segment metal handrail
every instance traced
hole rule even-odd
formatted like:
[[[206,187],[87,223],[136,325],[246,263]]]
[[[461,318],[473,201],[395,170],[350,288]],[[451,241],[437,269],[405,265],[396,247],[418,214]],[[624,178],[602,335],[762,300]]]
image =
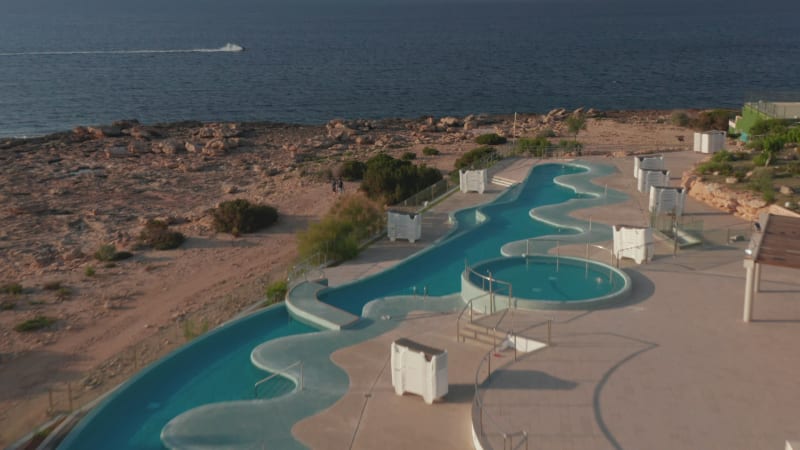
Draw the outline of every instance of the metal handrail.
[[[279,375],[284,375],[288,377],[288,371],[294,367],[299,365],[299,377],[297,383],[297,390],[303,390],[303,363],[300,359],[290,365],[260,380],[254,384],[254,398],[257,398],[257,391],[259,386],[267,382],[273,378]]]
[[[528,449],[528,435],[526,430],[521,430],[508,433],[504,431],[495,418],[490,414],[484,412],[484,406],[480,394],[479,383],[478,379],[480,375],[484,362],[488,362],[489,370],[487,374],[487,380],[491,374],[491,364],[490,360],[497,348],[496,344],[481,360],[475,374],[475,382],[474,386],[475,392],[474,400],[479,416],[479,432],[481,436],[485,435],[483,423],[485,415],[496,429],[500,430],[500,434],[503,438],[503,448],[513,448],[513,436],[522,435],[525,443],[525,448]],[[509,440],[511,440],[511,446],[509,447]]]
[[[317,269],[324,277],[324,273],[321,269],[327,266],[329,262],[327,258],[327,252],[318,251],[297,263],[290,268],[287,275],[287,282],[289,288],[293,287],[303,281],[307,281],[309,273]]]

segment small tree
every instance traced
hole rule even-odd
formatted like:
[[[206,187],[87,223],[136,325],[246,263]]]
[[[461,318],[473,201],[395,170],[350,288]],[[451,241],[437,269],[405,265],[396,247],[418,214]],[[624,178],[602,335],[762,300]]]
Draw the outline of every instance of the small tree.
[[[566,123],[568,131],[574,136],[574,140],[577,141],[577,136],[581,130],[587,130],[587,121],[586,116],[582,113],[576,113],[578,114],[573,114],[566,119]]]

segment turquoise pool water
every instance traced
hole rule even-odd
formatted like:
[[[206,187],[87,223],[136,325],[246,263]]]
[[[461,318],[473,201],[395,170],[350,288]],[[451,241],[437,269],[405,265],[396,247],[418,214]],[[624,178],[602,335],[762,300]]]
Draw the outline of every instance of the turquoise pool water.
[[[320,300],[334,305],[355,314],[360,314],[364,304],[375,298],[392,295],[410,295],[415,292],[422,293],[426,287],[429,295],[443,295],[460,291],[460,274],[464,269],[466,261],[472,264],[483,260],[501,256],[500,248],[506,243],[531,237],[552,234],[569,234],[575,232],[532,220],[529,215],[530,210],[535,207],[562,203],[578,196],[573,190],[554,184],[553,178],[560,175],[579,173],[586,169],[558,164],[545,164],[537,167],[526,183],[517,186],[518,192],[508,192],[519,195],[515,198],[502,199],[479,209],[490,219],[482,223],[475,222],[475,207],[460,212],[455,216],[460,226],[458,231],[446,239],[384,272],[351,284],[323,291],[319,296]]]
[[[603,297],[625,288],[626,281],[620,273],[610,270],[607,266],[564,258],[560,258],[557,265],[555,257],[546,256],[524,258],[520,257],[496,259],[473,267],[474,271],[484,275],[490,273],[494,279],[510,282],[513,287],[513,298],[561,302],[574,302]],[[469,280],[476,286],[480,287],[484,285],[484,280],[471,272]],[[499,284],[495,290],[507,296],[507,289]],[[488,285],[484,288],[488,290]]]
[[[317,330],[290,319],[282,304],[209,333],[138,374],[89,414],[58,448],[67,450],[114,449],[162,449],[160,431],[168,421],[184,412],[201,405],[229,400],[252,399],[252,385],[267,374],[252,367],[249,357],[253,348],[269,340],[300,333],[310,333]],[[320,295],[320,299],[359,315],[366,303],[380,297],[422,292],[424,288],[433,296],[458,292],[465,260],[471,263],[500,256],[500,247],[510,241],[549,234],[575,233],[529,219],[530,208],[561,203],[578,196],[570,189],[554,184],[555,176],[578,173],[586,169],[558,164],[539,165],[527,182],[514,188],[496,202],[479,208],[490,219],[483,222],[476,220],[476,207],[455,214],[460,226],[445,239],[383,273],[343,286],[326,290]],[[293,384],[276,376],[274,384],[261,388],[259,398],[282,395],[293,388]]]
[[[250,360],[250,352],[256,346],[268,340],[295,334],[317,331],[297,321],[291,321],[284,305],[279,305],[213,331],[161,360],[130,380],[113,395],[90,413],[58,448],[61,449],[90,450],[96,449],[133,450],[163,450],[160,433],[165,424],[174,417],[194,407],[220,401],[253,398],[253,384],[269,374],[254,367]],[[284,378],[277,377],[259,388],[259,398],[282,395],[294,389],[294,383]]]

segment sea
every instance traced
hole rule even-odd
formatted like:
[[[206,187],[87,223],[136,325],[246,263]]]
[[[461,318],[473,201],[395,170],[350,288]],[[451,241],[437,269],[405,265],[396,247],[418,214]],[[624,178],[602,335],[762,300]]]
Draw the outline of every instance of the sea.
[[[137,119],[144,123],[180,121],[269,121],[319,125],[333,118],[382,118],[504,113],[541,113],[557,107],[573,108],[581,106],[605,110],[740,107],[745,100],[800,100],[800,0],[638,0],[420,1],[386,0],[330,2],[258,0],[0,0],[0,137],[29,137],[122,119]]]

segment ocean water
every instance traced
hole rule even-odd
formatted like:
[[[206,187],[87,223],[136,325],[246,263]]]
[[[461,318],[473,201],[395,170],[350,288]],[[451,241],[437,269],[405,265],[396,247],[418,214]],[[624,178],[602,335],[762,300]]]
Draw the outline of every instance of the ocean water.
[[[29,136],[132,117],[148,123],[181,120],[262,120],[319,124],[335,117],[370,118],[481,113],[544,112],[552,108],[585,106],[606,109],[738,107],[751,92],[800,91],[800,37],[796,21],[800,8],[798,0],[733,1],[577,0],[532,0],[516,3],[455,1],[414,3],[401,0],[364,3],[188,0],[125,2],[118,0],[3,0],[0,11],[0,136]],[[231,42],[246,47],[244,52],[211,51]]]

